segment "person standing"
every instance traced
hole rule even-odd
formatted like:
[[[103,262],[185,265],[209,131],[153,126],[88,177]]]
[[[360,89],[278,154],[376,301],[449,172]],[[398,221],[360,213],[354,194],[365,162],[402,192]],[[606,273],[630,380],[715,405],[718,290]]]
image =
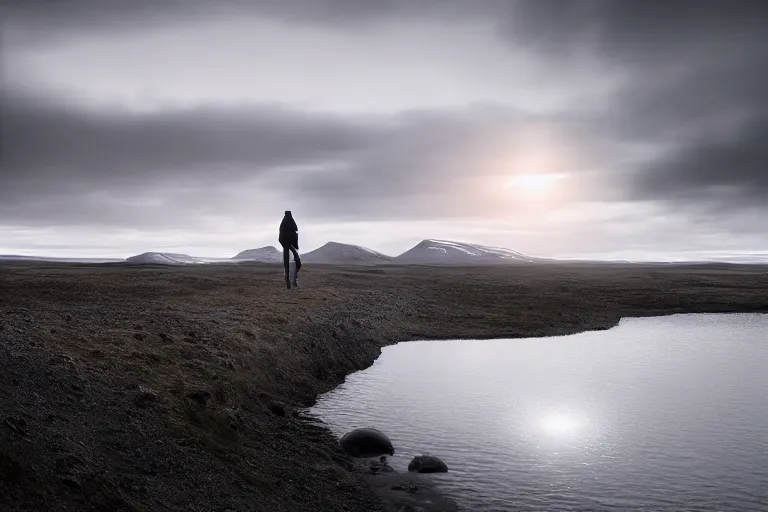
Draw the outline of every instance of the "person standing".
[[[285,280],[287,288],[291,290],[291,285],[297,287],[298,272],[301,267],[301,261],[298,252],[299,247],[298,242],[298,228],[290,210],[286,210],[279,229],[279,242],[283,249],[283,258],[285,274]],[[289,251],[293,254],[295,266],[295,271],[292,279],[290,278],[289,265],[290,256]]]

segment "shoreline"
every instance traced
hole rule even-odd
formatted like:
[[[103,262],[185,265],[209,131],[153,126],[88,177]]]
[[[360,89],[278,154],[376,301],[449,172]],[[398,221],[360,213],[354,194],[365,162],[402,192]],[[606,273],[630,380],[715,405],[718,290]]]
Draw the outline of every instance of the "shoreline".
[[[382,500],[387,511],[429,512],[458,512],[464,510],[453,500],[445,496],[427,476],[393,469],[391,473],[372,474],[366,470],[367,466],[361,462],[357,462],[353,469]],[[754,311],[698,312],[688,312],[660,313],[651,315],[623,316],[610,325],[584,329],[578,329],[573,332],[554,335],[545,333],[531,338],[546,337],[564,337],[587,332],[609,330],[617,327],[623,318],[645,318],[678,314],[768,314],[768,311]],[[311,406],[299,409],[302,419],[315,422],[330,432],[334,439],[339,440],[323,420],[314,416],[309,416],[310,410],[319,398],[344,383],[347,375],[368,369],[381,355],[380,351],[372,362],[366,367],[355,370],[344,376],[338,384],[329,390],[321,393],[315,397]],[[511,338],[490,335],[486,337],[451,338],[455,341],[474,341]],[[401,343],[409,343],[415,341],[441,341],[445,338],[424,338],[416,340],[395,341],[380,348]],[[419,490],[409,494],[405,489],[410,487]]]
[[[0,405],[5,412],[0,439],[0,505],[10,510],[27,506],[56,510],[314,510],[408,510],[400,500],[416,500],[422,496],[388,489],[360,473],[354,462],[340,451],[337,440],[327,428],[301,419],[299,412],[344,381],[346,375],[370,367],[387,344],[428,339],[480,339],[552,336],[612,328],[626,316],[642,317],[681,313],[768,312],[766,266],[698,266],[670,268],[600,265],[513,266],[497,268],[307,267],[300,290],[281,289],[280,274],[271,265],[181,267],[13,264],[0,265],[0,362],[6,370],[0,378]]]

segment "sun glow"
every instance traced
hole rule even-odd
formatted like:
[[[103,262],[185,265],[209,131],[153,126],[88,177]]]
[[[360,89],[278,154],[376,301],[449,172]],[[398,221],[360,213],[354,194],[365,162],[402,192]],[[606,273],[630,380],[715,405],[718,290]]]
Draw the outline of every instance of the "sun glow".
[[[516,190],[527,196],[539,196],[551,189],[559,181],[565,178],[567,175],[562,173],[552,174],[526,173],[516,175],[509,179],[505,184],[505,188],[511,188]]]

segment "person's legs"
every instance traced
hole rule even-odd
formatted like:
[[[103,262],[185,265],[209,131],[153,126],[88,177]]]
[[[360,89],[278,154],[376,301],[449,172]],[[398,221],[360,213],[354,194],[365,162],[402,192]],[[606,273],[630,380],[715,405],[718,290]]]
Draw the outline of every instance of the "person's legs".
[[[301,260],[297,250],[291,245],[290,250],[293,254],[295,266],[295,273],[293,277],[293,286],[297,286],[298,273],[301,267]]]
[[[283,244],[283,259],[285,274],[286,287],[290,289],[291,285],[290,283],[289,268],[289,247]]]
[[[291,251],[293,254],[294,259],[296,266],[296,271],[298,272],[301,268],[301,260],[299,255],[298,250],[293,247],[291,247]]]

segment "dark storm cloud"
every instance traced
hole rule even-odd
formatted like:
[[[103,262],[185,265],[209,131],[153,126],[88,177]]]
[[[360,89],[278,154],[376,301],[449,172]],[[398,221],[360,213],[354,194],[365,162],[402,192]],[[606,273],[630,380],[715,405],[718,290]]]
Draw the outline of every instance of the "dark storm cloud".
[[[636,176],[637,193],[660,198],[687,199],[704,198],[722,207],[732,204],[740,207],[744,201],[755,202],[764,206],[768,200],[768,116],[747,125],[734,134],[704,139],[683,147],[654,166],[649,166]]]
[[[276,168],[350,157],[386,134],[387,128],[327,115],[313,115],[272,106],[204,107],[149,113],[93,110],[57,101],[49,96],[35,96],[3,90],[0,121],[0,217],[7,223],[97,223],[115,225],[129,225],[143,222],[163,222],[163,217],[141,206],[148,198],[162,201],[164,213],[189,211],[204,212],[206,205],[226,206],[227,200],[216,188],[220,183],[229,187],[266,176]],[[295,173],[283,169],[280,184],[295,180]]]
[[[272,194],[300,195],[321,216],[392,217],[462,215],[473,204],[469,201],[456,205],[445,199],[460,186],[460,179],[484,170],[477,168],[477,158],[510,142],[502,137],[526,118],[513,113],[479,108],[451,113],[412,112],[393,116],[355,118],[309,113],[272,106],[206,107],[145,113],[96,110],[6,91],[3,97],[3,115],[0,119],[0,213],[6,222],[90,222],[116,224],[126,221],[136,222],[142,199],[159,197],[169,212],[192,208],[199,213],[207,206],[211,213],[228,207],[227,197],[219,188],[232,189],[244,184],[259,183]]]
[[[561,54],[574,48],[573,43],[599,46],[604,53],[623,60],[631,56],[640,60],[670,55],[670,49],[698,51],[723,35],[730,37],[736,31],[753,35],[764,28],[768,5],[759,0],[678,0],[674,2],[619,0],[482,0],[471,2],[456,0],[223,0],[216,2],[201,0],[135,0],[128,2],[117,0],[2,0],[0,6],[8,23],[40,34],[81,29],[98,30],[103,24],[128,28],[138,20],[146,22],[234,14],[279,18],[287,21],[316,23],[342,27],[359,23],[414,19],[447,20],[487,19],[493,21],[516,44],[524,44]]]
[[[342,29],[362,24],[420,16],[469,16],[477,12],[463,2],[455,0],[430,0],[419,2],[403,0],[219,0],[214,2],[206,0],[130,0],[26,0],[19,2],[12,0],[0,0],[0,12],[7,24],[16,28],[15,35],[28,45],[84,31],[108,32],[115,29],[134,29],[138,24],[143,27],[217,16],[251,16],[266,17],[290,23],[324,24]]]
[[[134,28],[140,23],[165,23],[175,20],[182,21],[189,17],[195,17],[205,13],[202,2],[186,2],[182,0],[168,0],[161,2],[142,0],[125,2],[117,0],[32,0],[26,1],[0,0],[0,26],[8,36],[8,31],[13,30],[12,35],[24,44],[46,43],[52,39],[76,35],[85,32],[108,32],[117,28],[129,29]]]
[[[640,2],[629,0],[573,0],[566,2],[555,0],[515,2],[506,25],[510,32],[511,37],[553,52],[561,52],[588,44],[605,56],[623,61],[629,60],[657,65],[661,61],[676,58],[684,53],[703,57],[702,50],[717,48],[729,50],[728,43],[742,44],[761,41],[768,13],[768,5],[759,0],[735,0],[724,2],[717,0],[680,0],[669,2],[655,0]]]
[[[375,127],[346,118],[342,119],[329,115],[314,115],[271,106],[201,107],[147,113],[89,110],[43,98],[32,98],[7,92],[3,95],[2,136],[3,163],[11,177],[22,172],[26,175],[60,169],[74,178],[107,177],[114,175],[141,174],[149,175],[167,168],[186,169],[190,172],[216,164],[239,163],[253,164],[255,168],[278,163],[288,164],[343,153],[368,144],[379,135]]]
[[[768,102],[768,2],[760,0],[690,0],[662,1],[614,0],[560,0],[441,2],[330,0],[280,1],[274,0],[213,2],[170,0],[166,2],[85,0],[53,1],[4,2],[5,23],[30,36],[66,37],[85,29],[131,28],[148,21],[159,23],[238,12],[296,22],[318,23],[340,29],[383,20],[414,19],[457,21],[470,18],[487,20],[510,45],[526,48],[552,64],[552,80],[568,82],[558,65],[584,54],[593,56],[606,70],[618,70],[627,78],[618,94],[606,99],[605,112],[589,118],[588,132],[606,148],[606,168],[623,148],[637,143],[651,148],[647,156],[610,169],[628,197],[639,199],[671,198],[683,202],[767,202],[766,161]],[[340,164],[323,171],[297,173],[297,188],[315,195],[328,211],[350,211],[349,205],[400,195],[411,208],[436,211],[437,199],[427,199],[433,192],[462,186],[459,177],[470,170],[453,156],[466,154],[467,147],[493,135],[494,124],[485,119],[479,128],[464,119],[397,119],[394,125],[373,119],[361,123],[260,107],[241,112],[209,108],[152,115],[90,114],[51,104],[37,109],[20,101],[4,118],[3,152],[6,200],[12,191],[66,182],[71,187],[87,175],[97,181],[113,177],[150,177],[164,168],[166,175],[205,174],[212,167],[228,165],[251,166],[249,173],[268,172],[273,166],[329,161]],[[277,187],[284,188],[289,180],[277,180]],[[15,101],[4,98],[5,108]]]
[[[768,94],[768,2],[744,0],[724,1],[681,0],[672,2],[595,0],[573,1],[542,0],[533,2],[519,2],[504,28],[509,37],[554,59],[570,54],[570,49],[588,49],[609,68],[624,70],[628,80],[602,123],[616,138],[616,142],[645,142],[661,146],[657,154],[636,165],[627,186],[631,196],[644,199],[673,198],[681,201],[715,201],[721,206],[728,202],[757,201],[768,205]]]

